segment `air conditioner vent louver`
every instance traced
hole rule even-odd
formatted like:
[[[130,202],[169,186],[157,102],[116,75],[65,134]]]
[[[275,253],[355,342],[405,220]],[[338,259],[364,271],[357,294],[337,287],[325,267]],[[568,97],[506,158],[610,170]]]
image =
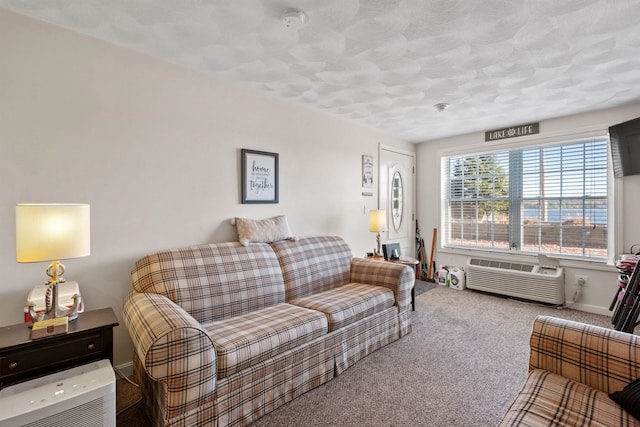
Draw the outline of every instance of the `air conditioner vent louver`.
[[[468,288],[536,301],[559,305],[565,302],[563,269],[559,267],[546,267],[535,265],[474,258],[469,258],[467,262],[467,271],[466,284]]]
[[[534,266],[532,265],[513,263],[491,260],[475,259],[473,258],[468,262],[472,265],[476,265],[484,267],[498,268],[499,269],[520,271],[531,272]]]

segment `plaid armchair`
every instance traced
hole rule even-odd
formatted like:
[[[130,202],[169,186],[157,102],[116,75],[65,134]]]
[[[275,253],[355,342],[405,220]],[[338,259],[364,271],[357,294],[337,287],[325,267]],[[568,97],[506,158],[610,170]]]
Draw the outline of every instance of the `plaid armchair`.
[[[640,422],[609,398],[608,394],[622,389],[640,376],[640,337],[606,328],[540,315],[534,323],[530,344],[529,375],[519,394],[509,408],[499,425],[503,427],[510,426],[640,426]]]

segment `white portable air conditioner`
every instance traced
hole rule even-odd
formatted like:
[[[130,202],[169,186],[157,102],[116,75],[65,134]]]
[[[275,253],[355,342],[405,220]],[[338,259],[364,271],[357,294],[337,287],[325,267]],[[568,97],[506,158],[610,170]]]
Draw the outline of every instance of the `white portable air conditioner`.
[[[100,427],[115,427],[115,376],[109,360],[102,360],[10,386],[0,391],[0,425],[4,427]]]

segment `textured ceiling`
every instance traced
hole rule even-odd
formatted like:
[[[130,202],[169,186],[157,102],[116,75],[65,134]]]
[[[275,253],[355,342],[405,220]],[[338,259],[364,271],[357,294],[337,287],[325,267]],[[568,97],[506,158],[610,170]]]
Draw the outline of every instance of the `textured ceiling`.
[[[0,0],[0,6],[206,73],[210,73],[413,142],[509,126],[626,104],[640,99],[640,0],[287,0]],[[280,18],[285,9],[294,7],[305,12],[309,20],[299,29],[285,27]],[[446,111],[437,112],[433,104],[450,103]]]

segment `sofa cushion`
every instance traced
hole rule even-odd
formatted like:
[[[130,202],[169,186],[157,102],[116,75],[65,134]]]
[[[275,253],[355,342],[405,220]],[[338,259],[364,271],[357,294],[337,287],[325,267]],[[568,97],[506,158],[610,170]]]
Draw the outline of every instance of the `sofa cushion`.
[[[227,242],[186,247],[163,251],[146,256],[138,261],[132,274],[133,287],[136,292],[161,294],[173,301],[201,323],[223,320],[284,302],[284,283],[278,260],[270,246],[266,244],[257,244],[246,247],[237,242]]]
[[[333,236],[304,237],[294,242],[285,240],[271,243],[279,261],[284,277],[286,297],[287,302],[297,298],[301,298],[339,286],[350,283],[350,275],[351,263],[353,258],[350,248],[342,238]]]
[[[282,215],[271,218],[259,220],[257,220],[236,217],[235,220],[239,241],[243,246],[247,246],[251,243],[270,243],[276,241],[288,239],[293,240],[297,239],[291,234],[286,216]]]
[[[271,358],[327,334],[328,330],[327,320],[322,313],[297,306],[283,303],[244,315],[203,325],[209,332],[216,350],[218,369],[218,378],[224,378],[251,366]]]
[[[511,405],[501,421],[500,426],[599,426],[603,427],[626,426],[640,426],[640,422],[623,410],[603,392],[553,373],[540,369],[536,369],[531,372],[522,389],[516,399]]]
[[[394,293],[389,288],[355,283],[351,283],[306,297],[294,299],[289,303],[319,311],[327,316],[329,331],[333,331],[384,310],[394,305]]]
[[[614,392],[609,394],[610,398],[616,402],[626,410],[632,414],[636,419],[640,420],[640,378],[639,378],[629,384],[622,390]]]

